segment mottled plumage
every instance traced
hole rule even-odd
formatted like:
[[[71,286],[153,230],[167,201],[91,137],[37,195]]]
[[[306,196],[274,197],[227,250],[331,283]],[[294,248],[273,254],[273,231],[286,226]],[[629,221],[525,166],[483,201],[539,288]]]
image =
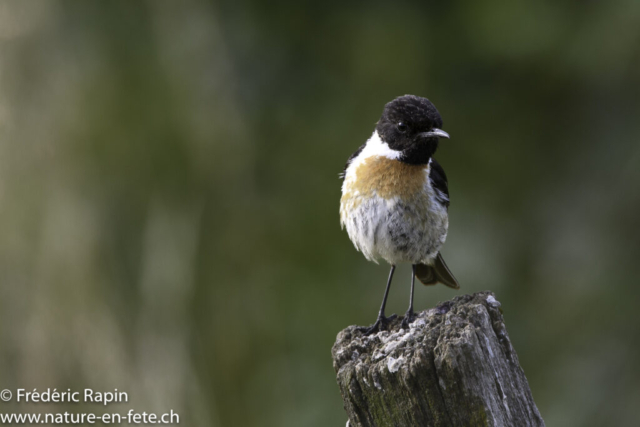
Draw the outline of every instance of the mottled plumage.
[[[347,169],[343,186],[340,211],[342,224],[356,248],[362,252],[367,259],[376,262],[382,259],[393,265],[401,263],[417,264],[421,263],[430,264],[435,257],[446,238],[448,224],[447,207],[442,201],[444,194],[433,186],[430,178],[432,165],[416,165],[404,163],[396,159],[391,159],[383,155],[370,155],[364,150]],[[375,133],[372,139],[379,138]]]

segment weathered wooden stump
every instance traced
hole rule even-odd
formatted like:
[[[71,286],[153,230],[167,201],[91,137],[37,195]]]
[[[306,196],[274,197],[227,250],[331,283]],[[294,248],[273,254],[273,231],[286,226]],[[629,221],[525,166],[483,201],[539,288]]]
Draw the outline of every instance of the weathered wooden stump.
[[[526,378],[508,336],[498,301],[491,292],[481,292],[473,295],[464,295],[420,313],[407,331],[400,328],[401,318],[394,320],[389,330],[365,337],[353,325],[340,332],[332,349],[333,362],[351,427],[370,426],[497,426],[544,426],[544,422],[535,404]]]

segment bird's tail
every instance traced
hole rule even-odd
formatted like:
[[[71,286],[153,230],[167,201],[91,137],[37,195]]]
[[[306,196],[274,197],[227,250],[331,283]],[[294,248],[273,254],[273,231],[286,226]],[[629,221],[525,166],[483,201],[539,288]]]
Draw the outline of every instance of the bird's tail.
[[[438,283],[441,283],[447,286],[455,289],[459,289],[459,284],[449,269],[440,253],[439,252],[434,261],[433,265],[419,264],[416,265],[416,277],[425,285],[434,285]]]

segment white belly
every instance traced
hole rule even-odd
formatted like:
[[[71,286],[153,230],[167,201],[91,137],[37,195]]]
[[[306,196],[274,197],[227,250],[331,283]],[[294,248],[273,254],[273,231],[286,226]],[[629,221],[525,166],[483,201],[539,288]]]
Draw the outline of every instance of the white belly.
[[[404,262],[429,264],[435,258],[445,241],[448,227],[448,217],[446,209],[435,200],[431,199],[427,193],[406,201],[399,198],[361,197],[356,196],[341,203],[341,221],[355,247],[362,252],[367,259],[376,262],[381,259],[393,265]]]

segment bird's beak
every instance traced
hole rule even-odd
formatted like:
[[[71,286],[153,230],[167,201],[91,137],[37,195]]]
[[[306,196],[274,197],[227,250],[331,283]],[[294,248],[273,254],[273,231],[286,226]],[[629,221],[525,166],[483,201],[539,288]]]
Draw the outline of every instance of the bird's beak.
[[[442,130],[437,128],[433,128],[431,131],[425,132],[420,133],[419,136],[427,138],[428,137],[432,137],[445,138],[449,139],[450,135],[446,132]]]

